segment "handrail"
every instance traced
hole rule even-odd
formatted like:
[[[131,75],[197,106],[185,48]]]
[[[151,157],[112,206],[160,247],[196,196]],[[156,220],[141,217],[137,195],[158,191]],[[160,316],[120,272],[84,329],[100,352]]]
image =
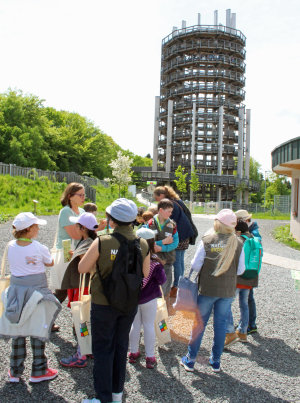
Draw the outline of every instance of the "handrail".
[[[211,54],[205,55],[206,54],[197,56],[193,55],[187,55],[181,58],[172,59],[163,63],[162,72],[165,73],[166,71],[175,67],[188,65],[197,62],[201,62],[227,64],[237,67],[245,71],[246,64],[240,59],[235,56],[229,56],[220,54],[214,55],[216,54]]]
[[[228,50],[232,52],[235,52],[239,54],[245,59],[246,52],[244,48],[240,47],[237,43],[223,40],[219,41],[214,40],[210,40],[204,39],[206,40],[198,40],[194,45],[193,41],[192,43],[185,42],[162,50],[162,60],[165,60],[170,57],[181,52],[192,50],[202,49],[206,48],[211,49],[221,49]]]
[[[175,81],[179,81],[192,79],[203,78],[224,78],[239,82],[244,86],[245,84],[245,78],[242,73],[226,71],[221,71],[215,70],[217,71],[208,72],[206,71],[202,72],[200,71],[187,73],[185,72],[178,73],[177,71],[175,74],[168,75],[167,74],[165,79],[161,80],[164,85],[167,85],[174,82]]]
[[[210,184],[214,185],[217,184],[225,186],[238,186],[241,184],[243,184],[251,190],[251,189],[255,190],[259,190],[260,186],[260,183],[246,178],[240,178],[236,176],[232,175],[227,175],[205,174],[201,174],[197,173],[197,175],[201,184]],[[143,179],[147,179],[149,178],[153,180],[155,179],[160,180],[174,180],[175,176],[174,172],[156,171],[151,172],[142,172],[141,174]],[[189,175],[186,179],[189,180]]]
[[[174,30],[173,32],[162,39],[162,45],[164,45],[175,37],[181,36],[185,36],[195,32],[210,33],[223,33],[232,37],[236,37],[242,40],[243,43],[247,42],[246,41],[246,37],[241,31],[234,28],[229,27],[221,25],[215,26],[217,25],[195,25],[190,27]]]

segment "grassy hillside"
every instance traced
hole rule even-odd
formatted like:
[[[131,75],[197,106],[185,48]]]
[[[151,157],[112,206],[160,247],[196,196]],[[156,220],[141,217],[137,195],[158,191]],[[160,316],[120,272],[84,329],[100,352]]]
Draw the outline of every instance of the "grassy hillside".
[[[37,215],[49,215],[58,214],[61,208],[60,198],[66,186],[65,183],[52,182],[46,177],[41,177],[35,180],[22,177],[12,177],[8,175],[0,175],[0,222],[15,216],[20,212],[29,211],[33,212],[34,206],[33,200],[37,200]],[[114,200],[118,197],[117,190],[112,187],[106,188],[100,185],[96,187],[96,203],[98,207],[99,216],[103,216],[106,207]]]

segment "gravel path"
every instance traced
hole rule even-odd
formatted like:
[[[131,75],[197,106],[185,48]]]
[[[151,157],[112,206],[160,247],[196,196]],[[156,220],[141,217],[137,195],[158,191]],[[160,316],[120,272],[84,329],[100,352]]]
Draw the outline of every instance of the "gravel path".
[[[258,323],[259,333],[249,337],[249,344],[237,343],[224,353],[222,359],[222,371],[218,374],[213,373],[207,364],[212,341],[212,322],[209,322],[198,357],[194,373],[187,373],[179,364],[181,356],[186,353],[186,344],[175,342],[157,350],[158,366],[153,370],[146,369],[144,358],[135,366],[128,364],[125,388],[125,402],[226,402],[300,402],[300,363],[299,306],[296,301],[296,293],[290,271],[279,267],[263,265],[261,273],[259,287],[255,292],[258,314]],[[88,362],[88,367],[83,369],[69,369],[60,367],[57,360],[74,352],[75,341],[72,334],[70,313],[64,304],[63,310],[56,323],[61,326],[61,331],[53,336],[45,351],[52,367],[60,369],[58,378],[53,381],[35,385],[29,385],[31,352],[28,344],[28,357],[25,364],[24,381],[19,384],[8,384],[7,379],[7,371],[9,364],[10,345],[0,339],[0,381],[1,393],[0,402],[79,402],[83,398],[93,398],[92,359]],[[300,252],[291,249],[272,240],[269,235],[274,226],[280,225],[285,222],[258,220],[263,240],[264,250],[269,253],[291,258],[300,261]],[[46,217],[49,225],[40,231],[39,240],[51,248],[54,239],[56,224],[56,217]],[[0,251],[2,254],[4,245],[10,238],[10,222],[0,226]],[[195,221],[202,235],[211,227],[213,220],[196,216]],[[196,247],[190,247],[186,255],[186,266],[187,270]],[[237,301],[233,306],[234,317],[238,320]],[[141,352],[145,352],[142,345]]]

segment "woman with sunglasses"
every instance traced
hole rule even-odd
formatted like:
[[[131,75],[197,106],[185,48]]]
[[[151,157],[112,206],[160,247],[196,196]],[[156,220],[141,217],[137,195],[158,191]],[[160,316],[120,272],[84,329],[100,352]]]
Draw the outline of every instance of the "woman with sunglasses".
[[[63,207],[60,211],[58,219],[58,224],[57,239],[56,248],[61,250],[62,246],[62,241],[70,239],[73,243],[73,247],[75,248],[80,240],[81,236],[78,231],[76,224],[72,224],[69,219],[72,217],[78,217],[85,212],[83,208],[79,207],[84,204],[85,198],[85,190],[83,185],[79,183],[70,183],[66,188],[63,193],[61,199],[61,203]],[[54,294],[58,300],[62,303],[66,299],[67,295],[67,290],[56,289]],[[51,331],[59,331],[59,326],[54,324]]]

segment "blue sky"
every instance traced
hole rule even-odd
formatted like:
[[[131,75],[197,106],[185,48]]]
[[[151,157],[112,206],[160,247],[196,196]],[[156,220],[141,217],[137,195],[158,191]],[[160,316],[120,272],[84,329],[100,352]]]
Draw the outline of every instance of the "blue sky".
[[[237,14],[237,27],[247,36],[246,51],[246,107],[251,109],[251,154],[262,166],[262,171],[271,169],[271,152],[273,148],[289,139],[300,135],[299,101],[300,95],[300,82],[298,75],[300,64],[299,44],[300,40],[300,3],[295,0],[280,1],[260,0],[243,1],[203,0],[154,0],[146,2],[134,0],[123,1],[87,0],[0,0],[0,36],[1,40],[0,91],[4,92],[9,88],[20,89],[25,93],[31,93],[45,100],[45,105],[78,113],[86,117],[123,147],[143,156],[153,151],[154,97],[159,94],[161,40],[171,32],[173,26],[181,27],[181,21],[186,20],[188,26],[197,24],[197,14],[201,13],[202,24],[213,25],[213,11],[219,10],[219,22],[225,24],[225,15],[227,7]]]

